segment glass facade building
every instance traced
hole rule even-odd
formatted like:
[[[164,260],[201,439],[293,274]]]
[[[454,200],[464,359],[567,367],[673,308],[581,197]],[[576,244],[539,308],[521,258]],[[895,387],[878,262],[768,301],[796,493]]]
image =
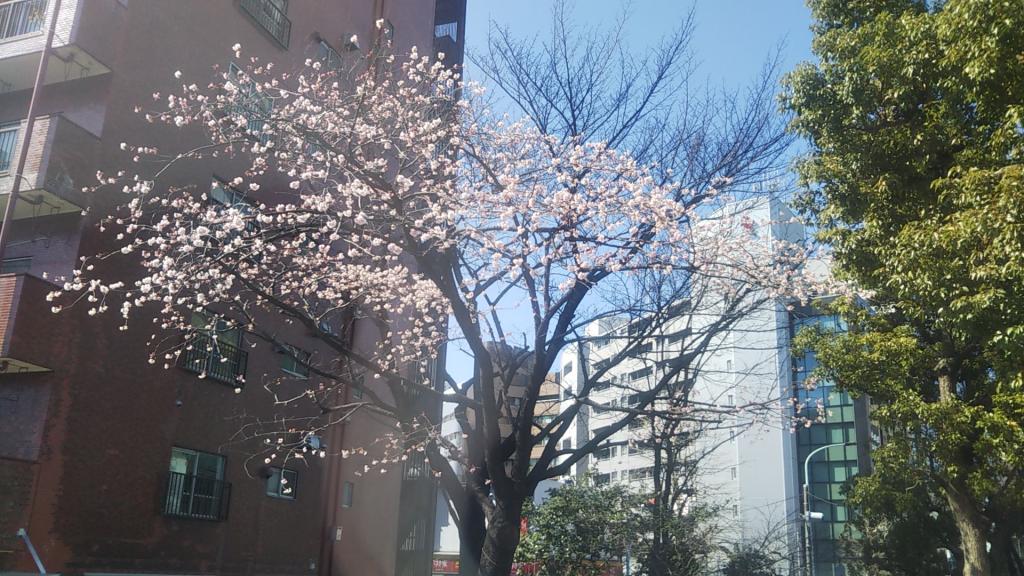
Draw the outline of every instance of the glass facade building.
[[[814,573],[818,576],[845,576],[841,542],[843,536],[856,536],[849,530],[845,491],[848,481],[859,472],[857,421],[865,416],[848,393],[841,391],[830,382],[824,381],[813,382],[809,378],[816,364],[813,353],[795,356],[793,361],[795,396],[798,400],[798,415],[814,423],[808,427],[799,426],[796,439],[800,485],[808,484],[809,500],[807,510],[822,514],[821,519],[810,520],[810,546],[804,541],[804,554],[810,553],[815,565]],[[837,316],[811,313],[793,314],[791,325],[794,335],[807,327],[834,333],[844,331],[844,325]],[[835,445],[814,453],[808,463],[807,459],[815,450],[831,445]],[[804,478],[806,461],[809,479]]]

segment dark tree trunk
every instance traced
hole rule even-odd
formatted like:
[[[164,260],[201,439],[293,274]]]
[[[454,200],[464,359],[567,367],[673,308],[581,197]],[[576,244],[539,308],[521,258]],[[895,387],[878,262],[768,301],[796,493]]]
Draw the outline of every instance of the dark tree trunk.
[[[515,499],[511,501],[498,501],[494,510],[490,515],[483,547],[481,551],[480,559],[479,576],[509,576],[513,565],[514,555],[520,540],[520,526],[523,500]]]
[[[477,502],[468,502],[465,508],[464,516],[459,527],[460,543],[460,576],[475,576],[479,575],[481,553],[486,535],[486,525],[482,509]]]

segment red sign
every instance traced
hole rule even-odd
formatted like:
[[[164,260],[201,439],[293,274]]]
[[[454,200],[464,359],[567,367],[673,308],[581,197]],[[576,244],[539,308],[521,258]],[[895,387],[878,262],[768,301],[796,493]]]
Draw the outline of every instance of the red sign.
[[[433,559],[432,564],[432,573],[436,575],[457,574],[459,573],[459,560],[455,559]]]

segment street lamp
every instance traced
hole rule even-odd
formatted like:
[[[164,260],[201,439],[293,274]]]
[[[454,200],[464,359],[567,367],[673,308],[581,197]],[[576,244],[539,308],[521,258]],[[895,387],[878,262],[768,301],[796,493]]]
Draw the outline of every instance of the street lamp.
[[[843,442],[830,444],[816,448],[809,453],[804,461],[803,504],[803,510],[804,532],[805,540],[804,544],[805,552],[805,573],[811,576],[815,576],[815,570],[813,558],[813,542],[811,536],[811,520],[823,520],[824,514],[820,512],[812,512],[810,509],[809,499],[810,495],[809,490],[809,462],[814,455],[824,450],[835,447],[855,445],[855,442]]]

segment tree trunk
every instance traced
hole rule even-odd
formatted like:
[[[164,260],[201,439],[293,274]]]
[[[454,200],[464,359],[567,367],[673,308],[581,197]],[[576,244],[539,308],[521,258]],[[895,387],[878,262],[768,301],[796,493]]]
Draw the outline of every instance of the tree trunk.
[[[465,508],[465,516],[459,526],[460,546],[460,576],[475,576],[479,575],[481,552],[484,544],[486,533],[486,525],[482,508],[477,502],[468,502]]]
[[[514,556],[520,540],[520,529],[521,515],[523,502],[519,499],[509,502],[498,502],[488,521],[486,535],[480,558],[479,576],[510,576],[512,568]]]
[[[944,486],[944,491],[949,504],[960,535],[964,563],[963,576],[992,576],[989,553],[987,549],[988,523],[969,494],[963,482],[953,481]]]

